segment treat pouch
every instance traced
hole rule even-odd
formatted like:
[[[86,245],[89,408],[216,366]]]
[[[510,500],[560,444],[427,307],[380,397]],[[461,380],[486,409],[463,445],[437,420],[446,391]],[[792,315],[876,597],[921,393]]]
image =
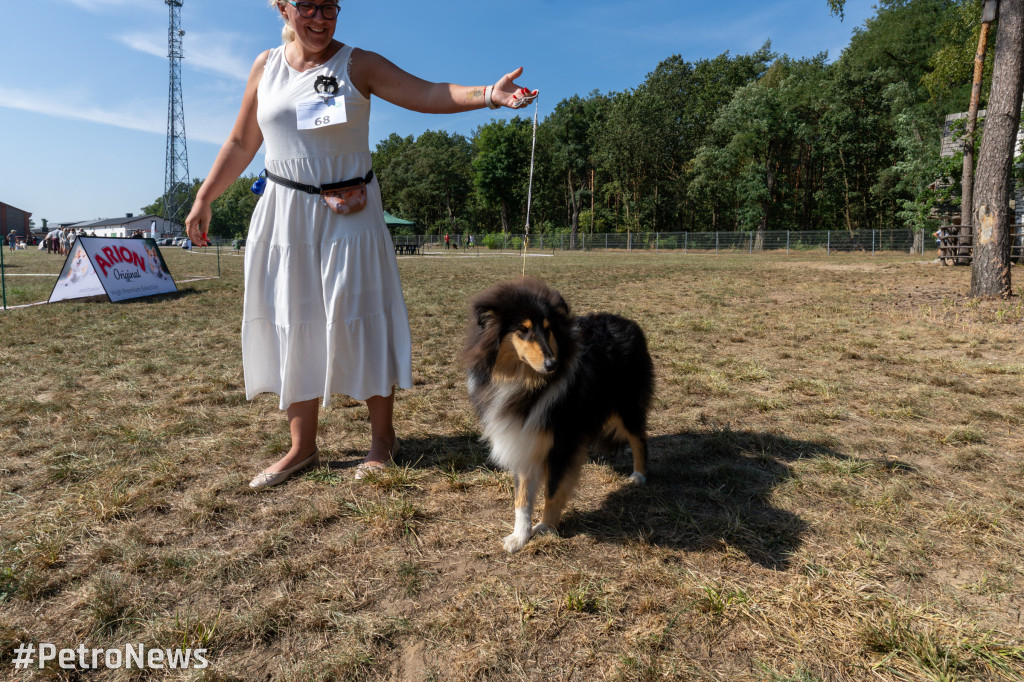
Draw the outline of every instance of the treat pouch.
[[[348,187],[321,191],[321,200],[332,211],[337,214],[347,215],[361,211],[367,204],[367,191],[366,182]]]

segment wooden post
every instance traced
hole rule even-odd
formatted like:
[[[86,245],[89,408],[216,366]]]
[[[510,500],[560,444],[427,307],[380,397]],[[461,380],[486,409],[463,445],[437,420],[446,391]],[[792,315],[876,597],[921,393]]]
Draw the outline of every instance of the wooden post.
[[[975,56],[971,96],[964,136],[962,186],[961,224],[958,241],[962,238],[969,242],[973,229],[973,213],[975,146],[974,142],[987,45],[987,38],[990,22],[995,20],[998,7],[998,0],[986,0],[983,11],[978,48]]]

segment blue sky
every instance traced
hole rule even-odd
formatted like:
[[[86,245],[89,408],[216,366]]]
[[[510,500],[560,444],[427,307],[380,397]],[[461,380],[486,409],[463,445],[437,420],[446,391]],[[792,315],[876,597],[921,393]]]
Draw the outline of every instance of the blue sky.
[[[484,85],[520,65],[526,69],[519,83],[540,90],[541,118],[563,98],[592,91],[615,92],[638,86],[662,59],[677,53],[687,60],[750,52],[770,39],[775,51],[799,58],[825,51],[834,60],[848,43],[852,32],[876,11],[870,2],[848,0],[844,22],[829,14],[826,0],[699,2],[687,0],[520,0],[511,3],[488,0],[389,1],[343,0],[336,39],[379,53],[423,79]],[[161,0],[52,0],[18,2],[5,11],[0,74],[0,201],[32,213],[36,224],[115,217],[139,210],[162,194],[165,164],[168,80],[167,45],[168,6]],[[257,53],[280,42],[280,19],[264,0],[183,0],[184,58],[182,65],[183,96],[190,176],[204,178],[235,118],[248,71]],[[417,114],[374,100],[369,146],[395,132],[404,136],[442,129],[467,135],[496,114],[486,111],[447,116]],[[262,150],[249,171],[262,169]]]

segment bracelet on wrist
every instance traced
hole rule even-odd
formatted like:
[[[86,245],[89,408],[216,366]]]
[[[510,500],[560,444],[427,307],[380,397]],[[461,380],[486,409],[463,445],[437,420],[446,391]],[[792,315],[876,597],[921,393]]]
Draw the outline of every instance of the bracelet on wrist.
[[[492,99],[493,85],[488,85],[485,89],[484,99],[486,104],[489,109],[494,110],[499,108],[499,105],[494,103]]]

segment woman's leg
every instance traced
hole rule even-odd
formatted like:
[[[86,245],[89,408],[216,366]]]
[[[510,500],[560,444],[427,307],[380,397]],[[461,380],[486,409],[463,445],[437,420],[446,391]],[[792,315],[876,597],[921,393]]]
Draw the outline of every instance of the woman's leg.
[[[305,401],[293,403],[287,407],[287,415],[292,442],[290,450],[277,462],[264,471],[268,473],[275,473],[292,467],[307,459],[316,448],[316,437],[318,420],[319,398]]]
[[[396,439],[393,424],[394,390],[388,397],[375,396],[370,398],[366,401],[370,416],[372,441],[369,453],[364,461],[369,462],[387,462],[391,459]]]

